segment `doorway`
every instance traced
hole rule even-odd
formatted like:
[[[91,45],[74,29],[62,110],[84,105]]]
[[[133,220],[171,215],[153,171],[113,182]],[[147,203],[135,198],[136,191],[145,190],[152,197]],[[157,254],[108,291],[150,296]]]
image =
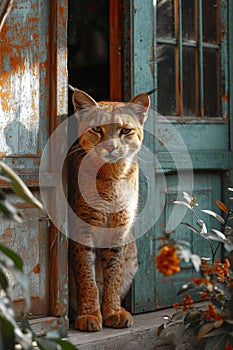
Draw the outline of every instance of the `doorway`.
[[[68,34],[68,65],[69,83],[73,86],[88,93],[96,100],[108,100],[110,87],[109,80],[109,22],[109,0],[104,0],[97,2],[94,0],[81,0],[77,1],[73,0],[69,0]],[[73,113],[73,109],[70,105],[71,110],[69,112]]]

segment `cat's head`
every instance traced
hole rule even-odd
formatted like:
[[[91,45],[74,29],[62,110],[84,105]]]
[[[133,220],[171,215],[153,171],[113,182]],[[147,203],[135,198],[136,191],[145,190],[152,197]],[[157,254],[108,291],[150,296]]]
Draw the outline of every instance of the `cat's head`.
[[[140,148],[143,137],[143,125],[146,118],[148,109],[150,104],[149,96],[146,94],[140,94],[131,99],[128,103],[118,102],[101,102],[97,103],[93,98],[86,93],[80,90],[75,90],[73,96],[73,104],[78,120],[78,128],[79,146],[86,151],[84,152],[99,156],[105,162],[116,162],[121,159],[131,159],[137,152]]]

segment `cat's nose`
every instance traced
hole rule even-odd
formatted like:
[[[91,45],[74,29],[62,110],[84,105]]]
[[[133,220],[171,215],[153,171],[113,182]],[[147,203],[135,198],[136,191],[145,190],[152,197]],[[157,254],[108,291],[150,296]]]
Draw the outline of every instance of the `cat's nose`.
[[[105,145],[104,147],[110,154],[116,147],[114,145]]]

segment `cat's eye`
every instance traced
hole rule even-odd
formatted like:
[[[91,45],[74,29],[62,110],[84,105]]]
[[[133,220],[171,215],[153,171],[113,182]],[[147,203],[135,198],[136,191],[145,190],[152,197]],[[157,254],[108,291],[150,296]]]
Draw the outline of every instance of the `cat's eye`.
[[[92,130],[93,131],[97,133],[101,133],[102,132],[102,128],[99,126],[95,126],[97,127],[93,127]]]
[[[132,130],[133,129],[127,128],[122,128],[120,133],[124,135],[125,135],[129,134]]]

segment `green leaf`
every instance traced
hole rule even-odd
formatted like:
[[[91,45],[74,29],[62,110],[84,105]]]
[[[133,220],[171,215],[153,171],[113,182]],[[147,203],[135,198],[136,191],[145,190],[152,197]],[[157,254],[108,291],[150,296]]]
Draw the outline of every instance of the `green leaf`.
[[[15,315],[12,307],[11,300],[6,297],[4,297],[0,299],[0,314],[13,326],[16,339],[22,346],[24,350],[31,350],[32,339],[32,335],[30,332],[24,333],[23,334],[21,330],[16,322],[15,317]]]
[[[216,328],[210,332],[203,337],[214,337],[226,334],[226,330],[223,329],[225,328]]]
[[[68,341],[66,340],[58,339],[53,340],[58,344],[60,345],[62,350],[77,350],[77,348]]]
[[[5,264],[6,267],[11,267],[13,266],[17,268],[22,271],[23,271],[23,261],[19,255],[17,254],[11,249],[2,244],[0,244],[0,258],[1,262],[3,260]]]
[[[14,350],[15,348],[15,343],[14,328],[12,324],[6,319],[4,317],[0,317],[0,349],[3,350]]]
[[[222,336],[220,336],[212,337],[208,338],[205,348],[205,350],[224,350],[226,345],[226,335]]]
[[[230,344],[232,347],[233,345],[233,333],[227,335],[227,340]]]
[[[190,290],[194,290],[197,289],[197,285],[194,282],[190,281],[192,282],[188,282],[183,285],[182,285],[181,289],[177,292],[177,295],[179,295],[185,292]]]
[[[8,280],[6,276],[6,275],[2,269],[0,269],[0,290],[3,289],[1,290],[7,291],[9,285]]]
[[[188,312],[185,317],[184,322],[185,323],[189,323],[194,324],[198,322],[199,323],[202,317],[202,315],[201,311],[197,310],[193,310],[193,311]]]
[[[197,335],[197,341],[199,341],[208,333],[214,328],[214,324],[212,321],[211,323],[207,323],[202,326],[199,331]]]
[[[22,223],[23,221],[22,217],[20,213],[17,208],[13,205],[5,198],[4,199],[1,193],[0,194],[0,211],[4,216],[5,217],[11,220],[13,220],[17,222]],[[0,192],[2,192],[1,190]]]
[[[18,196],[42,210],[43,210],[43,206],[42,205],[20,178],[11,168],[4,163],[5,162],[0,161],[0,167],[4,172],[11,180],[11,186],[13,190]]]
[[[225,243],[226,242],[227,242],[226,236],[220,231],[215,229],[211,229],[212,232],[210,233],[208,233],[208,238],[214,240]]]
[[[225,322],[229,324],[233,325],[233,319],[225,319]]]
[[[225,223],[225,221],[223,217],[222,217],[218,214],[211,210],[201,210],[201,211],[214,217],[220,222],[223,224]]]
[[[36,337],[35,340],[36,341],[38,346],[40,350],[57,350],[57,344],[53,341],[43,338],[40,338]]]
[[[186,222],[184,222],[180,223],[184,225],[194,232],[198,234],[200,234],[200,232],[194,227],[190,224]]]
[[[29,292],[28,279],[26,274],[24,273],[23,268],[23,261],[19,255],[9,248],[1,244],[0,245],[0,261],[4,267],[5,266],[10,271],[15,279],[23,288],[25,292],[25,297],[27,306],[29,307],[30,303]]]

